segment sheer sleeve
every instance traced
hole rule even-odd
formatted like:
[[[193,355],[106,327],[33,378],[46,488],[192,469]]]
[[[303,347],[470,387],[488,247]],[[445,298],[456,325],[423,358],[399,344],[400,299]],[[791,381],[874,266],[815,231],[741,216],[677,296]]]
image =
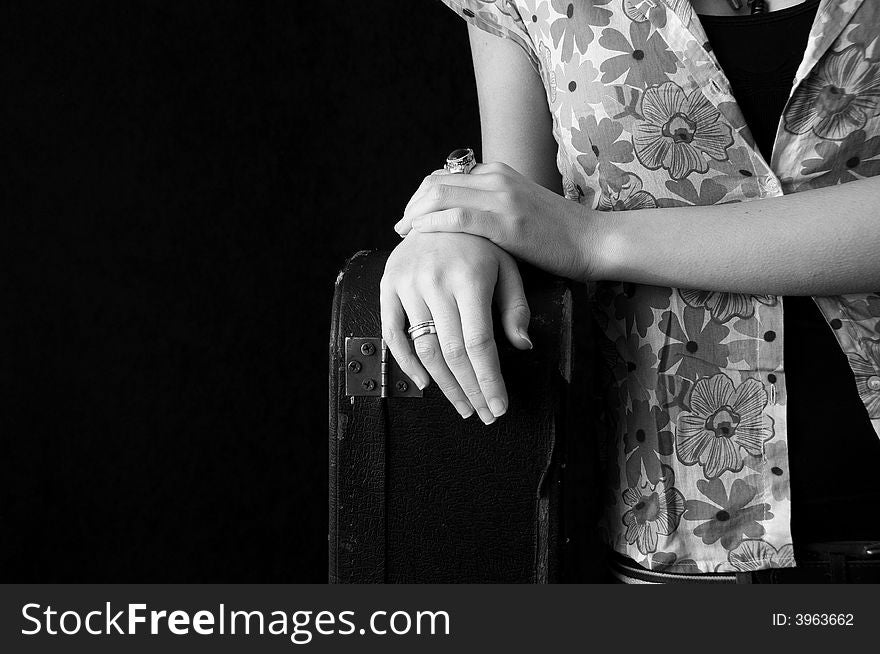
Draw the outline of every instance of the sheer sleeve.
[[[534,68],[539,71],[538,57],[533,43],[514,0],[440,0],[446,5],[471,24],[491,34],[512,40],[525,52]]]

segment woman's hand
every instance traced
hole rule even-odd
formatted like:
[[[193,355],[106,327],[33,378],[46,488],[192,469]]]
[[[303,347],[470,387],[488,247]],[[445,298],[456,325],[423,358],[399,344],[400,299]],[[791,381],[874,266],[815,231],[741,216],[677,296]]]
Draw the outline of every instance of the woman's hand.
[[[507,339],[518,349],[530,349],[532,345],[527,333],[530,314],[517,266],[510,256],[484,238],[463,234],[424,234],[412,233],[390,254],[380,286],[382,334],[400,368],[422,388],[428,385],[431,376],[464,419],[476,411],[483,422],[489,425],[508,408],[508,397],[501,374],[493,329],[491,308],[494,295]],[[433,319],[437,332],[409,341],[406,328]]]
[[[426,178],[407,206],[403,217],[394,227],[401,236],[413,232],[460,232],[485,237],[508,252],[549,272],[581,281],[601,278],[597,260],[595,221],[586,207],[566,199],[528,179],[503,163],[476,165],[470,174],[449,174],[439,170]]]

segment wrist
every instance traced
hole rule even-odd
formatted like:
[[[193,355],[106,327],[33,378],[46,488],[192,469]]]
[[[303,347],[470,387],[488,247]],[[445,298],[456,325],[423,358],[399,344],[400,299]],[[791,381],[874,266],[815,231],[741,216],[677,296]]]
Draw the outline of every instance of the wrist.
[[[580,281],[589,282],[612,279],[616,279],[613,263],[619,258],[616,251],[620,248],[619,221],[618,212],[602,212],[581,205],[577,221],[578,231],[576,247],[580,255],[578,268]]]

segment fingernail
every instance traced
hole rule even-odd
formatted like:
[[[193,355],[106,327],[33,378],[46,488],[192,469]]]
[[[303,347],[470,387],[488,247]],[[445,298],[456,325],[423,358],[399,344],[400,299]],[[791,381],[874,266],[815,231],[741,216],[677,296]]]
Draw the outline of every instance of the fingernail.
[[[414,381],[419,389],[421,391],[425,389],[428,385],[428,383],[419,378],[415,378]]]
[[[529,347],[529,349],[533,349],[533,344],[527,334],[524,330],[521,329],[517,331],[517,333],[520,337],[521,338],[528,343]]]
[[[496,418],[502,416],[506,411],[506,403],[502,399],[498,398],[494,398],[488,401],[489,408],[493,414]]]
[[[456,409],[463,419],[469,418],[473,414],[474,410],[470,405],[464,402],[458,402],[454,404]]]
[[[485,407],[480,407],[477,412],[481,420],[487,425],[492,424],[496,419],[489,409]]]

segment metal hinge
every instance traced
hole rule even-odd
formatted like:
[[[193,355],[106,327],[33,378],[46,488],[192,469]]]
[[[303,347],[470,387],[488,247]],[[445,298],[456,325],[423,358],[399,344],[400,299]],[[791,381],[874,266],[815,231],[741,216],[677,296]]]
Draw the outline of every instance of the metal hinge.
[[[417,386],[400,368],[381,338],[347,337],[345,341],[345,370],[346,388],[345,392],[347,396],[380,397],[422,397],[422,392]]]

